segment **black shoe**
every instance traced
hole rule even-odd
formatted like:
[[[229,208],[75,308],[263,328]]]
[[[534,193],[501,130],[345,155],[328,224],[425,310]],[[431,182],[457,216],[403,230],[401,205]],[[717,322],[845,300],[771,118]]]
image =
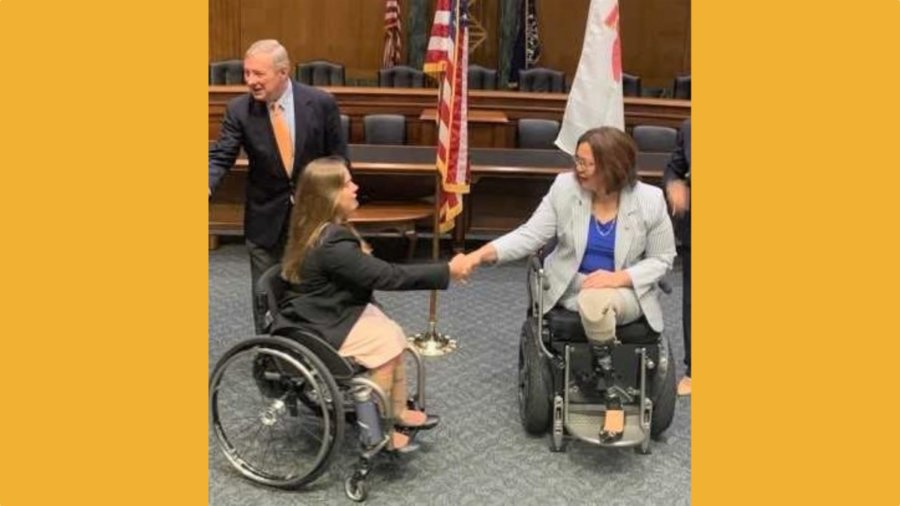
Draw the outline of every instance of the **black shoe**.
[[[605,444],[609,444],[617,441],[621,439],[624,432],[612,432],[601,430],[599,434],[599,439],[601,443]]]
[[[394,427],[401,428],[419,430],[428,430],[432,429],[438,425],[440,421],[440,417],[438,415],[428,414],[427,413],[425,422],[419,425],[408,425],[398,422]]]
[[[400,448],[393,448],[389,447],[385,449],[385,451],[391,453],[399,455],[412,453],[418,451],[421,447],[419,443],[411,441],[408,444]]]
[[[396,454],[405,454],[412,453],[420,449],[420,445],[413,439],[412,429],[402,428],[396,428],[395,431],[408,436],[410,441],[404,446],[399,448],[395,448],[389,443],[385,450],[388,452]]]

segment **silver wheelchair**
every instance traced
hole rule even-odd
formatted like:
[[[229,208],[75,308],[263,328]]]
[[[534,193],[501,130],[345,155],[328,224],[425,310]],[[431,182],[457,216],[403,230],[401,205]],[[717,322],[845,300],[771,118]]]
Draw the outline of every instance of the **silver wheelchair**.
[[[266,336],[261,335],[241,342],[229,349],[218,361],[209,380],[210,419],[218,446],[232,466],[244,476],[261,484],[288,489],[297,489],[314,481],[328,469],[342,446],[348,423],[357,425],[360,445],[358,464],[344,483],[345,494],[353,501],[363,502],[368,494],[367,478],[373,466],[373,459],[387,447],[392,426],[391,404],[382,390],[368,378],[366,370],[339,355],[325,340],[286,321],[279,315],[278,304],[286,284],[279,275],[280,266],[276,265],[262,275],[256,287],[257,302],[267,307]],[[423,361],[413,347],[406,350],[415,362],[416,382],[415,397],[408,400],[409,408],[422,410],[425,406],[425,373]]]
[[[650,453],[650,440],[658,438],[670,425],[673,419],[676,400],[675,365],[672,349],[667,339],[649,326],[643,317],[638,321],[617,327],[617,340],[608,350],[607,366],[602,369],[595,358],[595,351],[587,339],[578,313],[559,307],[552,308],[545,315],[543,295],[548,286],[540,255],[534,255],[529,259],[528,280],[529,306],[520,339],[518,369],[518,402],[521,421],[526,432],[536,435],[550,433],[550,449],[555,452],[564,451],[568,440],[575,439],[596,445],[610,447],[633,447],[640,453]],[[602,439],[599,428],[603,425],[610,398],[620,404],[625,413],[625,428],[620,437],[612,441]],[[661,282],[659,288],[667,293],[672,289]]]

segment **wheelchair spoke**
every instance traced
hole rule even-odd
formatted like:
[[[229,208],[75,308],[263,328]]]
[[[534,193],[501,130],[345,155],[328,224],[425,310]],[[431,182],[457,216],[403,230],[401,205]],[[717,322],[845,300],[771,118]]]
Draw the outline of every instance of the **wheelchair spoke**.
[[[303,424],[297,424],[297,427],[300,431],[304,432],[313,438],[320,443],[322,442],[322,438],[320,436],[313,432],[309,429]]]
[[[265,450],[262,457],[262,464],[266,464],[268,461],[267,456],[272,447],[272,427],[267,427],[268,436],[266,439],[266,445]]]
[[[245,434],[256,426],[259,421],[258,417],[247,417],[243,420],[250,420],[240,428],[231,436],[236,439]]]
[[[266,341],[261,339],[249,346],[237,348],[217,365],[210,386],[211,413],[217,437],[228,459],[242,474],[262,483],[293,488],[317,478],[334,457],[344,434],[343,406],[334,401],[342,397],[339,388],[320,359],[301,346],[296,349],[276,339]]]

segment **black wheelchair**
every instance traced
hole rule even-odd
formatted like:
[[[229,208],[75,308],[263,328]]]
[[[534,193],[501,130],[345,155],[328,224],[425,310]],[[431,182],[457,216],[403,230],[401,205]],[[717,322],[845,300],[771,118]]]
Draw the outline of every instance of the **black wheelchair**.
[[[360,452],[357,468],[344,482],[345,492],[350,499],[359,502],[366,499],[368,492],[367,478],[375,456],[387,447],[392,427],[391,405],[382,389],[368,378],[366,370],[342,357],[323,339],[288,323],[279,315],[278,302],[285,287],[277,264],[262,275],[256,287],[256,303],[266,306],[266,332],[271,334],[242,341],[228,350],[218,361],[209,380],[209,396],[211,420],[217,442],[228,461],[244,476],[258,483],[281,488],[295,489],[311,483],[325,472],[341,448],[348,422],[359,426]],[[416,396],[408,400],[409,408],[424,410],[425,373],[423,361],[414,348],[408,346],[407,351],[416,364]]]
[[[565,451],[567,440],[573,438],[604,447],[633,447],[640,453],[650,453],[650,438],[657,439],[670,425],[674,416],[676,396],[675,365],[672,350],[666,338],[651,328],[643,317],[638,321],[617,327],[615,344],[608,348],[612,369],[600,370],[594,352],[586,337],[579,314],[556,306],[545,314],[543,295],[548,286],[540,256],[532,256],[529,261],[528,276],[529,307],[520,340],[518,367],[518,402],[521,421],[526,432],[537,435],[550,431],[550,451]],[[621,403],[625,416],[624,432],[614,441],[604,440],[600,434],[610,397]],[[662,282],[658,287],[667,293],[672,290]]]

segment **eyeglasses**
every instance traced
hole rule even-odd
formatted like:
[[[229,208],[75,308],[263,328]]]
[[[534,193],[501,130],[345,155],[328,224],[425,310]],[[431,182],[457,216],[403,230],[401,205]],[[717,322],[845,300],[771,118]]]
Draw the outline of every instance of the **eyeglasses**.
[[[592,168],[596,165],[593,161],[589,162],[579,157],[573,157],[573,162],[576,167],[581,168]]]

